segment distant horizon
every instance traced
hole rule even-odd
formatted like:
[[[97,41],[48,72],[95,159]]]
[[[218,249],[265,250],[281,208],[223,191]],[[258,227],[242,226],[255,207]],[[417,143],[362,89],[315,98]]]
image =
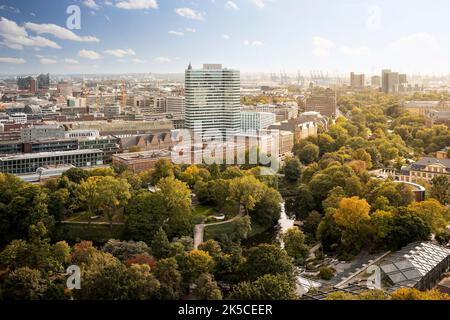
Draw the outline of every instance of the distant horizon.
[[[2,0],[0,6],[0,68],[3,74],[34,74],[46,72],[65,74],[116,74],[148,72],[162,74],[182,73],[190,60],[194,65],[217,61],[230,68],[240,69],[242,73],[277,72],[323,70],[336,75],[350,73],[378,74],[383,68],[394,69],[400,73],[417,74],[450,74],[450,44],[448,40],[449,20],[444,16],[450,7],[450,2],[443,0],[435,0],[432,5],[418,0],[343,0],[339,1],[315,0],[216,0],[212,1],[196,0],[109,1],[103,0],[62,0],[26,1]],[[74,21],[74,6],[80,13]]]

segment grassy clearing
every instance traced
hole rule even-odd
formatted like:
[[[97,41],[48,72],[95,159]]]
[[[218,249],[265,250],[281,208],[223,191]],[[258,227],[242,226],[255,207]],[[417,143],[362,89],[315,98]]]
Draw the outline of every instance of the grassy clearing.
[[[122,239],[124,230],[124,225],[113,225],[111,230],[109,225],[94,225],[74,224],[66,223],[64,224],[58,224],[56,227],[54,239],[58,241],[64,240],[70,243],[78,242],[82,240],[86,240],[91,241],[97,244],[102,244],[106,242],[110,239]]]

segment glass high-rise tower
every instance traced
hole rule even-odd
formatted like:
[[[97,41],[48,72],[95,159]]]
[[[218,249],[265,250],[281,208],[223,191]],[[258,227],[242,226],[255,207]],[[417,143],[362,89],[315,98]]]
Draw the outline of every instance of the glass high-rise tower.
[[[202,69],[193,69],[190,64],[185,73],[185,124],[187,129],[191,129],[198,134],[204,139],[220,136],[225,139],[228,135],[238,134],[240,130],[240,71],[227,69],[217,64],[205,64]]]

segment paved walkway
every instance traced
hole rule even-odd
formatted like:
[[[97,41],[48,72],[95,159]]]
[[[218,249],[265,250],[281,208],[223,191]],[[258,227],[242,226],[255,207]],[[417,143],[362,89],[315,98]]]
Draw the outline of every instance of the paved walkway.
[[[244,213],[242,207],[238,215],[231,219],[226,221],[219,222],[208,224],[201,224],[195,225],[194,232],[194,249],[196,249],[197,250],[199,245],[204,242],[204,231],[205,227],[216,226],[231,223],[244,216]]]
[[[94,222],[76,221],[62,221],[59,223],[66,224],[72,224],[89,225],[110,225],[110,222]],[[126,223],[122,222],[113,222],[112,225],[123,225]]]

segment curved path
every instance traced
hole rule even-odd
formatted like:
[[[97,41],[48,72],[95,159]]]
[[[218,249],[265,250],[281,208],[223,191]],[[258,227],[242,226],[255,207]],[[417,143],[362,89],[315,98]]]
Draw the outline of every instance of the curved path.
[[[244,216],[244,211],[242,207],[241,208],[240,213],[236,216],[229,220],[225,221],[208,224],[199,224],[195,225],[194,232],[194,249],[197,250],[199,245],[204,242],[204,231],[205,227],[221,225],[229,223],[231,223]]]

